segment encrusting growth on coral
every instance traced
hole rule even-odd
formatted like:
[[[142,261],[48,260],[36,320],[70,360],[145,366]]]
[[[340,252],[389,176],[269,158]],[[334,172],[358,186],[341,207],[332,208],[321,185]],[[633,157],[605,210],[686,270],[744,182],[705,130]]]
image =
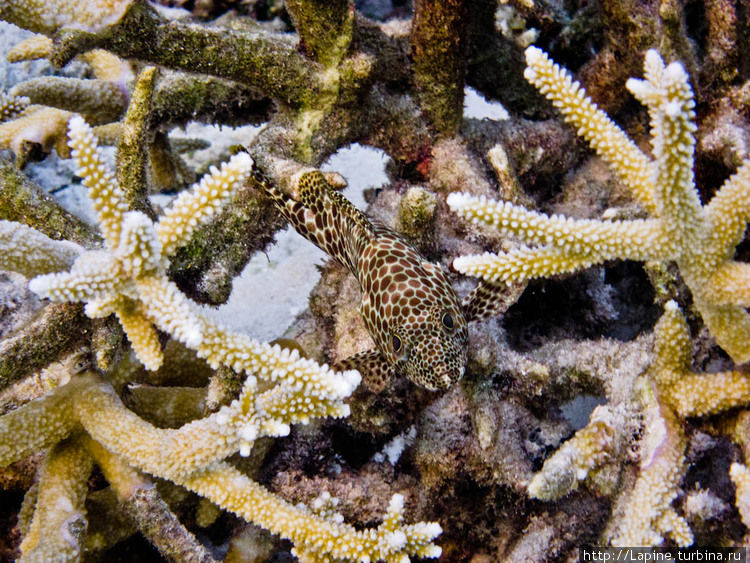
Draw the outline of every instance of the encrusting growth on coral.
[[[619,430],[622,426],[622,416],[605,406],[598,406],[591,414],[589,423],[579,431],[550,457],[545,462],[542,470],[535,474],[527,487],[529,496],[543,500],[556,500],[578,487],[578,482],[587,478],[589,474],[614,456],[622,441]]]
[[[508,203],[496,202],[463,194],[450,194],[448,203],[459,215],[493,226],[502,234],[515,235],[523,244],[510,252],[458,257],[453,266],[462,272],[494,282],[512,282],[570,272],[614,259],[674,261],[692,293],[695,305],[713,336],[737,363],[750,360],[750,316],[745,309],[750,303],[750,266],[733,260],[734,250],[744,234],[750,210],[750,161],[746,161],[705,206],[701,206],[693,176],[695,133],[693,96],[685,71],[678,62],[665,66],[656,51],[648,51],[644,62],[645,80],[628,80],[628,89],[649,108],[654,159],[648,157],[586,96],[580,85],[536,47],[526,49],[526,78],[559,108],[565,118],[613,168],[616,173],[654,218],[628,221],[580,220],[542,214]]]
[[[640,443],[640,472],[632,490],[626,493],[620,522],[610,542],[615,546],[648,546],[661,545],[667,536],[681,546],[693,544],[693,534],[684,518],[678,515],[672,504],[679,492],[686,467],[685,454],[687,439],[683,426],[686,418],[715,414],[750,403],[750,375],[740,372],[729,372],[700,374],[690,371],[690,343],[688,327],[676,303],[670,300],[655,328],[654,359],[645,376],[639,400],[643,404],[645,434]],[[607,462],[619,446],[618,432],[624,425],[616,422],[609,410],[599,406],[592,414],[590,423],[580,430],[546,461],[542,470],[535,475],[528,486],[528,494],[543,500],[554,500],[568,493],[591,472]]]

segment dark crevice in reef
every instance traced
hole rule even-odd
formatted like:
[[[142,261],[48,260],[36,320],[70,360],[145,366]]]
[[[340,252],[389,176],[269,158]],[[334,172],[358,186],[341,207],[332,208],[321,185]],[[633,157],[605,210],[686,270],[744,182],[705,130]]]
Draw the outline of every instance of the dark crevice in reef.
[[[505,314],[503,321],[511,345],[521,351],[529,350],[550,339],[595,339],[604,337],[627,341],[652,328],[661,311],[653,304],[654,291],[640,264],[632,262],[620,262],[601,268],[594,268],[582,273],[554,279],[540,279],[531,281],[521,297]]]

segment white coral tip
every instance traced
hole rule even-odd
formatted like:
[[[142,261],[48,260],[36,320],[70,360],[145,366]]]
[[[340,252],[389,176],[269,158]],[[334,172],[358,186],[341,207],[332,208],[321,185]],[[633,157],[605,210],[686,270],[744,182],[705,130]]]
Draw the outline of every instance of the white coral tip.
[[[679,310],[679,306],[675,300],[669,300],[665,305],[665,311],[674,312]]]
[[[229,161],[232,165],[236,166],[244,171],[250,171],[253,164],[253,160],[250,155],[246,152],[242,151],[233,156]]]
[[[47,274],[38,276],[29,281],[28,286],[29,289],[36,294],[41,297],[46,297],[47,292],[51,289],[51,282],[53,278],[53,274]]]
[[[198,326],[193,326],[185,331],[183,343],[189,348],[197,348],[201,343],[203,339],[202,332]]]
[[[421,556],[427,558],[439,558],[442,554],[442,547],[434,545],[429,545],[422,551]]]
[[[77,114],[70,118],[68,124],[68,128],[70,136],[81,134],[86,132],[89,128],[89,127],[84,118],[80,115]]]
[[[540,49],[532,45],[527,48],[524,53],[525,55],[526,64],[529,66],[534,66],[544,56],[544,52]]]
[[[258,431],[256,425],[252,424],[245,424],[240,430],[239,434],[241,438],[247,442],[253,442],[257,439]]]
[[[387,543],[389,548],[395,551],[402,549],[406,545],[407,539],[406,535],[402,530],[398,530],[391,533],[387,536]]]
[[[662,65],[663,61],[661,57],[656,49],[648,49],[645,55],[645,59],[644,64],[651,66]]]
[[[404,499],[403,495],[396,493],[392,497],[389,503],[388,512],[402,512],[404,507]]]
[[[686,72],[684,68],[681,63],[676,61],[669,64],[666,68],[663,75],[665,80],[670,83],[676,83],[687,82],[688,77]]]
[[[674,119],[678,117],[682,111],[682,105],[677,101],[673,101],[665,104],[664,109],[666,115],[671,118]]]

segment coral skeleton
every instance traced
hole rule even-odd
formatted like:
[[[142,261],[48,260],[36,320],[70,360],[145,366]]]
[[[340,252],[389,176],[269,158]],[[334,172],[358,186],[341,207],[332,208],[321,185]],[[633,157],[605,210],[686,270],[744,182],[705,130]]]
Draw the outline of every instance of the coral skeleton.
[[[591,415],[589,423],[579,431],[550,457],[546,460],[542,469],[534,475],[527,487],[529,496],[542,500],[555,500],[576,489],[580,481],[584,481],[592,471],[596,470],[614,457],[622,442],[622,414],[607,406],[597,406]]]
[[[677,513],[671,504],[679,493],[686,468],[685,453],[687,438],[683,427],[686,418],[716,414],[750,403],[750,375],[741,372],[695,373],[690,368],[691,360],[689,330],[676,302],[669,301],[661,318],[655,328],[654,360],[647,372],[637,401],[642,404],[645,434],[640,443],[640,471],[632,490],[626,492],[621,521],[610,541],[613,546],[658,546],[668,537],[682,547],[693,544],[693,534],[684,518]],[[613,407],[597,407],[592,414],[589,424],[580,430],[546,461],[542,470],[535,475],[527,487],[531,496],[544,500],[558,499],[572,490],[593,471],[607,463],[621,446],[622,437],[617,434],[625,426],[613,416]]]
[[[459,193],[450,195],[447,201],[453,210],[472,221],[492,226],[502,234],[516,236],[522,245],[507,252],[459,257],[454,260],[454,267],[463,273],[481,277],[491,282],[518,282],[534,278],[571,272],[615,259],[648,261],[675,262],[692,293],[695,305],[712,335],[737,364],[750,360],[750,315],[745,309],[750,303],[750,265],[733,260],[734,249],[743,237],[750,212],[750,161],[746,161],[734,175],[726,181],[707,205],[701,206],[693,177],[695,133],[693,96],[685,69],[677,62],[666,66],[655,50],[647,51],[644,66],[645,80],[629,79],[627,87],[648,108],[651,122],[653,157],[648,157],[587,97],[580,85],[538,48],[530,46],[526,51],[526,78],[561,111],[565,119],[613,168],[617,175],[631,190],[634,197],[654,217],[640,220],[614,221],[548,216],[517,205]]]

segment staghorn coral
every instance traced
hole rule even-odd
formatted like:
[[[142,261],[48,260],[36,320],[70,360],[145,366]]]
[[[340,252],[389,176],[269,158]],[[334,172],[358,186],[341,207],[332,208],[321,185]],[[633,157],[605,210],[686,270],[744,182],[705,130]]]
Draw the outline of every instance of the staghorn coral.
[[[69,273],[59,273],[33,279],[30,285],[32,290],[58,301],[87,301],[86,313],[92,318],[103,317],[116,312],[140,360],[150,369],[157,369],[161,363],[161,353],[153,322],[194,346],[202,339],[201,320],[194,323],[184,321],[191,318],[187,302],[180,298],[178,290],[165,277],[168,256],[187,241],[198,226],[209,219],[249,174],[252,159],[242,152],[220,170],[216,169],[191,191],[184,192],[156,225],[140,212],[128,212],[123,193],[104,163],[91,129],[79,116],[70,121],[71,148],[98,217],[100,227],[109,251],[91,251],[80,256]]]
[[[317,517],[306,507],[294,507],[275,497],[234,468],[220,460],[239,448],[240,452],[258,437],[285,432],[285,424],[273,417],[285,412],[287,423],[298,418],[288,400],[287,384],[298,385],[293,381],[283,381],[276,387],[258,394],[254,377],[249,377],[239,398],[212,415],[174,430],[164,430],[153,427],[125,408],[108,385],[92,374],[84,374],[42,398],[16,410],[0,419],[0,463],[6,465],[29,451],[55,443],[75,431],[79,424],[106,451],[88,445],[94,457],[102,465],[109,480],[116,486],[124,486],[122,471],[132,471],[128,466],[174,481],[234,512],[294,541],[302,560],[316,561],[328,554],[341,560],[359,560],[363,557],[395,561],[402,552],[431,557],[439,556],[439,549],[430,542],[441,530],[434,524],[402,525],[403,499],[396,494],[392,500],[383,523],[376,531],[357,531],[334,518]],[[35,514],[60,518],[60,511],[52,509],[55,499],[54,482],[48,485],[42,480]],[[32,534],[25,542],[49,557],[59,553],[59,545],[66,542],[59,529],[45,537],[48,546],[36,547],[39,534],[34,531],[32,522]],[[72,459],[59,470],[78,472],[78,496],[82,496],[81,483],[87,473],[86,464]],[[331,398],[348,394],[352,389],[338,386]],[[41,417],[47,422],[41,425],[31,423]],[[53,497],[45,502],[45,494]]]
[[[527,488],[529,495],[544,500],[558,499],[577,487],[577,482],[589,478],[592,471],[599,470],[616,456],[624,441],[622,416],[629,409],[638,408],[643,414],[645,433],[640,442],[640,471],[631,490],[624,492],[616,512],[619,516],[607,538],[614,546],[659,545],[668,537],[682,547],[693,544],[693,535],[686,520],[674,510],[672,503],[678,495],[687,467],[685,452],[688,444],[683,422],[688,418],[719,413],[750,403],[750,375],[737,371],[703,374],[690,370],[691,360],[689,330],[676,302],[669,301],[661,318],[655,328],[654,358],[642,383],[636,386],[634,395],[619,405],[619,421],[612,407],[595,409],[587,426],[580,430],[546,461],[541,471],[534,475]]]
[[[87,314],[99,316],[115,312],[123,325],[137,355],[149,370],[159,368],[162,359],[159,342],[150,323],[155,322],[169,334],[195,349],[215,367],[222,363],[248,375],[239,398],[212,415],[174,430],[158,430],[125,408],[110,387],[93,375],[85,375],[0,419],[0,461],[4,466],[41,447],[50,446],[72,434],[80,424],[92,439],[128,466],[174,481],[234,512],[294,540],[300,559],[314,561],[328,553],[339,559],[390,559],[406,553],[435,557],[440,551],[430,541],[441,531],[436,524],[402,525],[403,501],[394,496],[382,525],[374,532],[357,532],[335,520],[314,517],[308,510],[294,507],[268,493],[222,460],[237,451],[245,457],[258,437],[288,435],[291,423],[308,421],[315,416],[345,416],[350,410],[341,402],[360,381],[355,371],[338,374],[285,350],[257,343],[210,323],[192,308],[165,276],[167,258],[222,206],[248,174],[252,160],[243,152],[177,199],[155,226],[140,212],[128,211],[121,191],[104,164],[89,126],[78,116],[70,124],[71,147],[90,192],[108,251],[87,251],[77,258],[70,272],[36,277],[31,283],[32,289],[60,300],[87,300]],[[25,556],[53,557],[69,532],[53,523],[64,534],[40,534],[46,514],[58,515],[48,497],[58,497],[56,476],[48,485],[43,477],[30,530],[21,548]],[[88,465],[60,456],[60,472],[77,483],[76,503],[80,504]],[[116,462],[104,460],[105,474],[115,486],[121,478]],[[75,532],[82,538],[86,520],[80,514]],[[32,424],[32,420],[45,420],[46,424]],[[21,436],[23,427],[34,428]]]
[[[131,211],[141,211],[156,225],[164,199],[147,197],[150,192],[190,185],[213,164],[229,159],[228,143],[241,144],[281,191],[294,186],[293,173],[321,166],[332,153],[354,142],[374,145],[389,156],[387,185],[370,182],[367,213],[403,234],[443,270],[459,296],[470,294],[472,281],[459,278],[450,268],[452,257],[514,246],[496,233],[468,229],[444,204],[450,191],[464,191],[570,217],[596,217],[610,206],[605,218],[644,219],[603,162],[586,154],[560,120],[529,121],[519,116],[550,116],[550,108],[523,79],[522,26],[539,30],[536,40],[569,68],[633,139],[641,139],[645,113],[616,87],[636,72],[646,48],[658,45],[664,57],[683,60],[695,88],[699,129],[694,168],[705,201],[741,160],[747,115],[741,83],[749,77],[743,57],[748,35],[742,7],[725,1],[667,2],[511,2],[519,21],[503,21],[515,29],[496,29],[497,1],[481,0],[470,5],[427,2],[379,4],[382,23],[368,18],[370,3],[298,1],[229,3],[236,11],[211,21],[133,1],[116,23],[86,31],[67,24],[18,49],[24,58],[45,56],[59,65],[98,46],[139,70],[150,64],[160,69],[138,97],[132,84],[123,91],[133,113],[94,129],[102,144],[119,144],[116,180]],[[379,395],[360,387],[349,400],[351,417],[290,428],[289,437],[255,440],[248,456],[225,459],[247,479],[291,503],[304,502],[314,515],[340,520],[337,511],[357,529],[376,529],[394,491],[403,494],[407,521],[440,520],[440,542],[444,561],[573,560],[578,546],[616,537],[641,468],[633,451],[635,437],[661,429],[669,407],[653,393],[634,393],[633,384],[652,360],[650,326],[660,313],[640,265],[618,262],[561,279],[532,280],[517,303],[524,282],[506,296],[506,316],[471,324],[467,367],[462,382],[440,397],[400,380]],[[9,385],[7,410],[48,388],[46,374],[27,375],[88,346],[102,386],[121,397],[127,412],[172,430],[207,417],[237,396],[245,377],[223,366],[214,371],[190,349],[191,359],[174,358],[175,338],[156,327],[164,357],[157,373],[140,368],[115,317],[88,319],[78,304],[53,304],[27,323],[17,321],[26,306],[0,312],[8,337],[0,346],[1,386]],[[211,560],[222,545],[232,545],[226,560],[249,555],[256,537],[260,561],[278,557],[290,548],[167,480],[151,478],[83,432],[72,437],[98,465],[88,485],[85,549],[106,549],[138,529],[168,559]],[[217,304],[227,299],[239,270],[251,254],[263,249],[283,222],[257,194],[253,182],[169,257],[165,276],[192,300]],[[675,419],[686,446],[663,461],[681,466],[677,487],[667,488],[663,470],[654,483],[676,497],[671,507],[686,520],[699,545],[738,545],[745,529],[734,509],[698,516],[686,503],[699,493],[732,507],[728,468],[738,452],[721,434],[699,455],[699,441],[734,415],[718,413],[710,418]],[[356,280],[329,261],[306,309],[278,342],[323,364],[373,345],[359,315]],[[0,214],[59,239],[73,240],[90,250],[102,242],[36,193],[11,165],[1,169]],[[28,487],[43,455],[39,451],[1,471],[0,557],[15,558],[14,547],[33,519],[35,491],[27,493],[18,529],[12,529],[20,492]],[[589,401],[601,405],[588,430],[566,445],[596,454],[574,467],[558,464],[564,483],[578,488],[548,504],[528,498],[526,484],[550,456],[590,412]],[[171,129],[194,119],[220,125],[265,124],[258,135],[222,128],[208,156],[190,172],[181,167]],[[511,114],[507,121],[460,119],[464,80],[489,99],[500,99]],[[706,331],[693,331],[695,372],[733,369]],[[661,304],[678,294],[681,304],[690,302],[673,265],[663,262],[649,272]],[[392,466],[368,460],[413,424],[416,440]],[[25,84],[31,95],[74,83],[44,80]],[[368,176],[361,160],[346,174],[352,187]],[[63,108],[59,98],[47,101],[59,109],[83,112],[82,98]],[[49,16],[64,22],[65,10],[49,2]],[[137,541],[102,557],[130,555]],[[252,330],[257,317],[231,313]],[[122,80],[116,75],[93,69],[97,80]],[[206,2],[196,2],[193,13],[204,19]],[[747,259],[745,242],[736,247],[737,259]],[[252,292],[264,296],[265,278]],[[82,531],[75,518],[70,538]],[[734,87],[727,105],[726,80]],[[226,3],[215,2],[212,18]],[[271,384],[258,378],[260,392]],[[340,502],[321,494],[327,488]],[[25,286],[11,273],[15,288]]]
[[[650,159],[592,102],[566,72],[556,65],[539,48],[531,47],[527,49],[527,78],[560,109],[564,117],[612,167],[637,200],[655,218],[629,221],[613,221],[549,216],[515,205],[459,194],[450,196],[448,204],[463,216],[495,226],[501,233],[516,235],[524,245],[507,253],[458,257],[453,263],[457,270],[495,282],[514,282],[578,270],[613,259],[675,261],[683,279],[692,292],[695,305],[712,334],[733,359],[740,363],[750,360],[750,317],[744,307],[750,304],[746,291],[750,286],[747,265],[733,260],[734,249],[743,236],[747,222],[750,162],[746,162],[721,188],[706,206],[701,205],[693,179],[694,123],[694,101],[685,70],[676,62],[666,67],[655,50],[647,52],[644,65],[645,80],[629,80],[628,88],[649,109],[654,157]]]

